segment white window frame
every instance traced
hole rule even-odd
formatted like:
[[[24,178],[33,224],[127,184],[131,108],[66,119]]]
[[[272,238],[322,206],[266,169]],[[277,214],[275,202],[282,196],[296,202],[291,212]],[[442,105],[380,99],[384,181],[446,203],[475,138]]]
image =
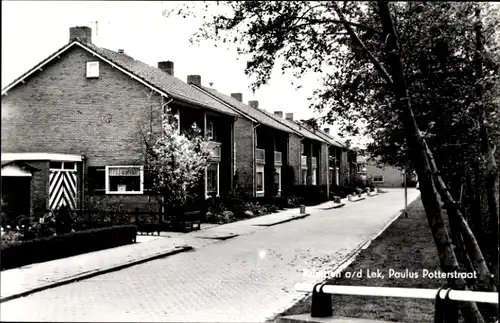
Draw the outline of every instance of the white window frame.
[[[56,168],[50,167],[50,170],[53,171],[67,171],[72,172],[77,171],[77,163],[73,161],[58,161],[53,160],[49,161],[49,167],[51,162],[60,162],[61,164],[61,168]],[[64,167],[64,163],[74,163],[74,167],[72,168],[66,168]]]
[[[281,188],[282,190],[281,185],[282,185],[281,182],[282,178],[280,177],[282,176],[281,171],[281,166],[275,166],[276,172],[278,175],[278,192],[281,193]]]
[[[375,183],[384,183],[384,176],[382,175],[374,175],[372,178],[372,182]],[[376,177],[380,177],[383,179],[380,181],[376,180],[375,181]]]
[[[220,191],[220,163],[218,162],[211,163],[217,165],[217,175],[216,184],[217,188],[216,192],[216,196],[219,197]],[[205,169],[205,197],[208,198],[209,198],[208,185],[208,165]],[[212,193],[214,192],[209,192]]]
[[[86,77],[89,78],[99,78],[99,61],[88,61],[90,62],[86,62]]]
[[[113,195],[113,194],[124,195],[134,195],[143,194],[144,192],[144,170],[143,166],[135,165],[120,165],[118,166],[105,166],[105,190],[106,194]],[[139,168],[140,170],[140,190],[138,191],[110,191],[109,186],[109,169],[111,168]]]
[[[257,165],[256,168],[256,193],[264,193],[265,191],[265,177],[264,166],[262,165]],[[260,191],[257,190],[257,179],[258,173],[262,173],[262,190]]]

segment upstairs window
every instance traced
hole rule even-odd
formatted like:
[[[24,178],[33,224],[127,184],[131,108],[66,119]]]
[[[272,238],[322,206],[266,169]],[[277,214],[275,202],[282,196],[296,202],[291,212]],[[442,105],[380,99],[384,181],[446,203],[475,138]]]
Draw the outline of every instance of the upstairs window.
[[[213,122],[208,122],[207,125],[207,139],[210,140],[214,140],[214,126]]]
[[[99,76],[99,63],[98,61],[94,61],[92,62],[87,62],[86,65],[86,74],[87,78],[98,78]]]

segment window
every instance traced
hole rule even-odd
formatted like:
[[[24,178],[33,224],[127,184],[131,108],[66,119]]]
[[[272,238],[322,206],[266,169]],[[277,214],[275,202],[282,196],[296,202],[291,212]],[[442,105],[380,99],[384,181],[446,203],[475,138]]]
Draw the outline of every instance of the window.
[[[312,169],[312,185],[317,185],[316,176],[317,178],[317,169]]]
[[[51,161],[49,165],[50,169],[53,170],[57,170],[76,171],[77,169],[76,162],[62,161]]]
[[[277,191],[280,192],[281,192],[281,167],[277,166],[276,168],[275,166],[275,173],[276,171],[275,178],[275,186],[277,187]]]
[[[207,189],[206,187],[207,194],[214,193],[218,194],[218,176],[219,164],[217,163],[211,163],[207,168]]]
[[[263,192],[264,192],[264,166],[257,166],[256,173],[256,191],[260,193]]]
[[[307,185],[307,169],[303,169],[302,172],[302,183],[303,185]]]
[[[304,144],[301,144],[301,155],[305,154],[304,153],[305,148],[304,150]]]
[[[209,140],[213,140],[214,138],[214,126],[213,122],[208,122],[207,125],[207,139]]]
[[[366,172],[366,165],[364,164],[358,164],[357,167],[357,172],[361,174],[365,174]]]
[[[381,175],[374,175],[372,181],[375,183],[383,183],[384,181],[384,177]]]
[[[329,184],[336,184],[335,177],[334,170],[333,168],[329,168],[329,174],[328,172],[329,176],[328,174],[329,177],[328,178]]]
[[[92,62],[87,62],[86,66],[86,70],[87,78],[98,78],[99,76],[99,63],[98,61],[94,61]]]
[[[143,194],[143,187],[144,175],[142,166],[106,166],[106,194]]]

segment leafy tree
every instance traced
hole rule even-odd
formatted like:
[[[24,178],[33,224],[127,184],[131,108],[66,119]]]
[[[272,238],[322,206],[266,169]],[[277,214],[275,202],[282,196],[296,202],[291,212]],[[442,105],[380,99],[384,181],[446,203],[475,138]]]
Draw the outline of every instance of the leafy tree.
[[[205,4],[205,22],[194,39],[212,39],[218,43],[237,44],[238,53],[249,57],[246,72],[253,80],[254,89],[268,82],[278,58],[282,68],[299,78],[307,72],[322,73],[325,85],[313,93],[312,108],[326,112],[326,121],[343,120],[343,130],[355,135],[361,131],[358,120],[368,121],[366,131],[375,140],[369,151],[390,164],[414,169],[418,176],[422,199],[444,272],[453,272],[467,267],[479,273],[479,286],[487,290],[496,289],[490,282],[490,267],[498,271],[497,245],[490,252],[489,264],[485,261],[483,253],[460,203],[464,184],[471,172],[475,173],[473,183],[468,183],[469,190],[478,195],[473,205],[485,205],[480,201],[488,201],[488,222],[493,228],[490,237],[498,234],[498,171],[496,165],[498,138],[498,86],[499,53],[498,38],[499,13],[486,3],[370,2],[231,1]],[[463,303],[460,308],[467,322],[485,322],[476,304]],[[463,279],[448,279],[450,286],[457,289],[472,288]],[[176,13],[186,15],[194,12],[193,7],[184,6]],[[450,227],[445,226],[440,201],[448,214]],[[485,179],[487,183],[484,188],[486,199],[481,199],[480,181]],[[222,9],[213,14],[208,13],[212,5]]]
[[[177,125],[168,110],[162,119],[162,132],[161,136],[152,142],[145,140],[147,162],[145,167],[145,171],[148,176],[152,187],[152,191],[158,194],[162,197],[162,203],[166,210],[175,214],[177,221],[183,215],[183,211],[187,201],[193,189],[197,188],[206,168],[209,164],[210,151],[208,147],[208,140],[201,135],[201,131],[194,123],[191,129],[183,133],[178,133],[177,129]]]

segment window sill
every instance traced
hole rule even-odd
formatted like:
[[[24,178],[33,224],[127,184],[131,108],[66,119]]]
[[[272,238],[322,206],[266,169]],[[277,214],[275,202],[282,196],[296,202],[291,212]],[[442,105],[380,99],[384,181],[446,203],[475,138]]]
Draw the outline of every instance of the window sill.
[[[135,192],[137,191],[129,192],[111,192],[107,191],[106,194],[107,195],[141,195],[145,193],[142,191]]]

